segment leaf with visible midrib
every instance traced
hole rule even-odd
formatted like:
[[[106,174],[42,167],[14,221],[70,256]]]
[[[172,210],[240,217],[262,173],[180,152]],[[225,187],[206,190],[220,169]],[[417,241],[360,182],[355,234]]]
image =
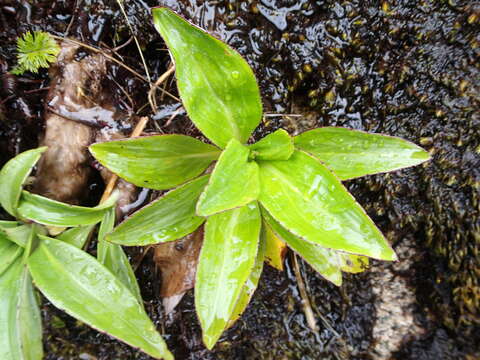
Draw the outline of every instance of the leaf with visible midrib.
[[[293,234],[312,243],[318,244],[324,247],[385,260],[395,260],[396,256],[393,250],[370,218],[335,176],[322,164],[316,159],[301,151],[296,151],[288,161],[279,161],[259,162],[261,189],[259,201],[268,211],[270,215],[286,229]]]
[[[120,245],[107,242],[105,239],[106,234],[113,230],[115,223],[115,208],[111,208],[104,216],[98,232],[97,260],[112,272],[131,292],[137,299],[140,305],[143,307],[143,301],[138,283],[135,274],[125,253]]]
[[[260,187],[259,183],[258,166],[256,162],[248,159],[250,151],[247,147],[241,144],[233,138],[222,153],[212,173],[208,184],[198,200],[197,207],[197,214],[201,216],[209,216],[216,213],[245,205],[252,201],[257,199]]]
[[[418,146],[401,138],[369,133],[342,128],[330,127],[323,127],[302,133],[294,138],[295,146],[299,149],[303,150],[316,157],[328,166],[340,179],[345,180],[372,174],[387,172],[419,164],[429,160],[430,154]]]
[[[177,84],[182,101],[189,116],[194,123],[210,140],[221,148],[225,148],[228,142],[233,138],[237,139],[240,143],[245,143],[260,122],[262,114],[262,105],[258,86],[254,74],[244,59],[227,45],[209,35],[202,30],[192,25],[167,8],[154,8],[152,12],[155,27],[164,39],[175,61]]]
[[[166,190],[182,184],[193,179],[201,174],[220,154],[220,150],[214,146],[207,144],[189,136],[175,135],[164,135],[148,136],[130,139],[93,144],[89,148],[93,156],[103,165],[122,178],[138,186],[160,190]]]
[[[195,214],[195,207],[200,195],[207,183],[210,175],[204,175],[167,193],[136,212],[125,220],[110,233],[106,235],[106,240],[118,244],[126,246],[141,246],[177,240],[189,234],[198,228],[206,219]]]
[[[23,191],[21,199],[18,208],[18,213],[24,218],[29,219],[41,224],[62,227],[73,227],[94,224],[101,221],[106,211],[114,205],[116,200],[117,195],[114,193],[107,201],[102,204],[92,208],[71,205],[60,202],[38,195]]]
[[[74,246],[58,240],[40,236],[41,241],[28,260],[28,266],[35,284],[50,302],[67,313],[97,329],[119,339],[132,346],[137,347],[151,356],[168,360],[173,359],[163,340],[156,330],[154,325],[129,289],[108,270],[93,257]]]
[[[249,276],[254,264],[257,253],[261,221],[258,206],[255,201],[248,205],[210,216],[206,221],[204,242],[200,254],[195,286],[195,307],[202,327],[204,343],[208,349],[212,348],[226,327],[232,315],[235,305],[245,283]]]
[[[0,171],[0,205],[12,216],[17,217],[17,208],[22,190],[23,184],[41,155],[48,147],[39,148],[23,152],[7,162]]]
[[[41,317],[28,269],[24,265],[21,257],[18,257],[0,277],[0,358],[3,360],[41,360],[43,356]],[[0,259],[4,259],[3,258],[0,253]]]

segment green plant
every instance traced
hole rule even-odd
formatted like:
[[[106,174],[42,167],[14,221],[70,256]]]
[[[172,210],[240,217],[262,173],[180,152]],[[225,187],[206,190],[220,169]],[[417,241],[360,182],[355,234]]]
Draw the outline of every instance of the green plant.
[[[184,135],[163,135],[93,144],[90,148],[91,153],[108,169],[136,185],[159,190],[174,189],[134,214],[105,236],[108,242],[124,245],[145,245],[176,240],[192,232],[205,222],[205,233],[196,276],[195,305],[202,328],[205,346],[211,349],[222,333],[244,310],[257,285],[262,270],[266,247],[273,242],[284,242],[330,282],[340,285],[342,278],[341,271],[360,272],[367,262],[367,257],[385,260],[396,260],[396,255],[375,225],[340,182],[364,175],[390,171],[421,163],[429,159],[428,153],[413,144],[398,138],[331,127],[317,129],[292,137],[285,131],[280,129],[252,145],[245,145],[262,118],[262,108],[259,91],[253,72],[241,56],[226,45],[164,8],[155,8],[153,12],[154,24],[166,42],[176,64],[177,85],[183,103],[191,120],[214,145]],[[201,175],[216,160],[213,172]]]
[[[163,341],[145,312],[136,279],[126,256],[121,247],[104,241],[104,234],[113,229],[115,194],[103,204],[93,208],[67,205],[23,190],[23,185],[45,148],[39,148],[22,153],[9,161],[0,171],[0,204],[16,221],[0,221],[0,359],[5,360],[40,360],[43,356],[41,318],[33,283],[51,303],[78,319],[131,345],[137,347],[156,358],[173,359]],[[98,260],[82,250],[94,226],[101,221],[98,239]],[[47,236],[49,227],[71,227],[55,238]]]
[[[48,68],[50,64],[56,61],[56,58],[60,50],[60,48],[55,39],[45,32],[41,31],[36,31],[32,32],[28,32],[17,39],[17,52],[18,64],[11,72],[16,75],[21,75],[26,71],[30,71],[36,74],[40,68]]]

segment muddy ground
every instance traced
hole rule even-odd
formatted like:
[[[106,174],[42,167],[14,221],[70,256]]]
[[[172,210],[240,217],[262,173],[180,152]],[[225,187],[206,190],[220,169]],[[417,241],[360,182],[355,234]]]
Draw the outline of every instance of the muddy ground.
[[[167,68],[169,59],[164,44],[152,27],[149,12],[151,6],[166,5],[223,40],[243,54],[258,76],[267,117],[256,133],[257,138],[281,126],[293,134],[319,126],[334,125],[399,136],[422,145],[433,154],[432,162],[412,169],[350,181],[348,187],[393,244],[401,260],[394,264],[375,262],[367,273],[347,277],[341,289],[324,281],[305,264],[302,269],[320,329],[317,335],[308,328],[303,313],[295,279],[289,264],[283,274],[267,267],[251,304],[241,320],[223,336],[212,353],[203,347],[190,293],[171,317],[163,316],[158,292],[159,280],[150,256],[146,257],[137,271],[147,309],[178,359],[480,359],[480,196],[480,3],[473,1],[309,1],[305,0],[217,1],[132,0],[124,3],[135,34],[141,42],[152,77],[156,79]],[[0,0],[0,97],[0,160],[2,164],[20,151],[35,147],[43,126],[44,100],[49,84],[47,71],[15,78],[7,73],[15,63],[15,38],[27,30],[44,30],[108,50],[128,41],[131,35],[115,1],[101,0],[26,1]],[[149,357],[93,330],[55,309],[44,298],[41,312],[44,318],[46,359],[148,359]],[[147,85],[116,65],[110,63],[105,86],[110,86],[119,107],[128,113],[152,115],[146,105]],[[182,113],[169,125],[166,121],[180,105],[165,96],[148,130],[199,135]],[[125,63],[144,73],[133,41],[117,53]],[[94,204],[102,190],[100,178],[92,177],[88,198]],[[137,261],[138,253],[132,253],[132,261]]]

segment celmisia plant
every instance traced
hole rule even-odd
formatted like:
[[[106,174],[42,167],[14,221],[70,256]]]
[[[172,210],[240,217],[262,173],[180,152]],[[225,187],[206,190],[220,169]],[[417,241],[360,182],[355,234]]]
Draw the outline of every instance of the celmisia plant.
[[[166,42],[175,63],[178,91],[189,117],[197,127],[213,144],[207,144],[194,138],[182,135],[156,135],[94,144],[90,148],[91,153],[107,168],[133,184],[157,190],[173,189],[135,213],[106,236],[107,241],[120,245],[137,246],[174,241],[192,232],[205,223],[204,237],[196,276],[195,304],[206,347],[212,349],[224,330],[238,318],[247,305],[258,283],[267,249],[273,243],[284,243],[303,258],[326,279],[338,285],[342,282],[342,271],[361,272],[369,258],[391,261],[396,259],[396,254],[373,222],[340,182],[369,174],[386,172],[419,164],[429,159],[429,154],[414,144],[398,138],[332,127],[311,130],[294,137],[280,129],[253,144],[246,144],[262,117],[262,105],[258,86],[253,72],[241,56],[225,44],[165,8],[155,8],[153,12],[154,24]],[[211,173],[204,173],[215,160],[215,167]]]

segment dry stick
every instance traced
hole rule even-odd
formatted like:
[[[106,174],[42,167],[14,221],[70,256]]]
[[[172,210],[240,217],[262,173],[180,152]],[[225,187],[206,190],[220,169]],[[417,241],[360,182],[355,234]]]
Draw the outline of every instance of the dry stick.
[[[109,55],[100,49],[94,47],[79,41],[69,38],[65,38],[50,34],[52,37],[58,40],[64,41],[68,41],[74,43],[78,45],[86,48],[97,53],[100,53],[108,59],[116,63],[120,66],[124,68],[129,71],[137,77],[145,82],[149,83],[149,82],[146,78],[130,67],[122,62]]]
[[[314,333],[318,333],[319,329],[317,325],[313,311],[310,302],[306,289],[303,279],[301,275],[300,269],[296,253],[293,255],[294,271],[296,276],[299,290],[302,300],[303,304],[303,308],[307,322],[309,326]]]
[[[136,44],[139,53],[142,61],[147,78],[150,83],[151,83],[151,79],[145,59],[143,55],[143,53],[137,38],[134,34],[133,27],[132,27],[124,8],[122,2],[122,0],[117,0],[117,2],[125,19]]]
[[[118,179],[118,177],[116,174],[112,174],[112,175],[109,180],[106,188],[104,192],[100,201],[100,204],[104,202],[108,199],[112,192],[115,186]],[[148,117],[144,116],[146,117],[141,117],[139,121],[133,131],[130,137],[131,138],[139,136],[143,131],[145,127],[148,122]]]
[[[176,65],[172,64],[167,71],[160,76],[151,88],[148,94],[148,99],[153,112],[155,112],[157,108],[156,97],[156,91],[160,84],[162,84],[175,70],[175,66]]]
[[[61,41],[68,41],[83,47],[97,53],[101,54],[107,58],[130,72],[138,78],[143,81],[153,86],[146,78],[130,67],[117,59],[109,55],[104,51],[79,41],[69,38],[64,38],[53,34],[49,34],[54,38]],[[179,102],[179,99],[175,96],[169,92],[160,88],[161,91],[170,97]]]

